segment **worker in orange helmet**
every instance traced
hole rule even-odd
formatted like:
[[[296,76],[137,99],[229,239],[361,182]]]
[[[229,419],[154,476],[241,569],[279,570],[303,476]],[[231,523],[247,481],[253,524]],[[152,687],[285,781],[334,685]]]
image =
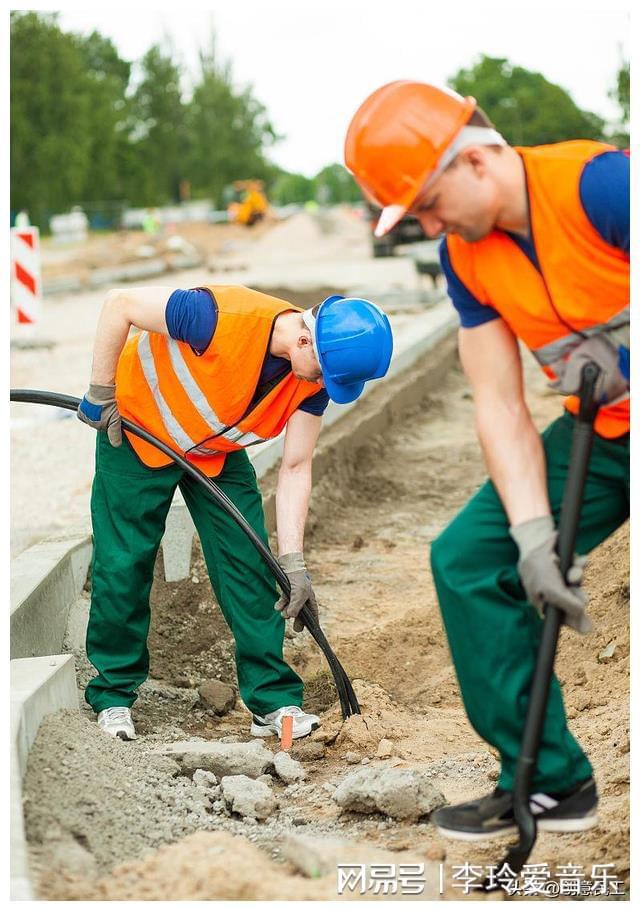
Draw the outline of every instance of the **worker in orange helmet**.
[[[546,602],[561,608],[565,623],[583,634],[591,630],[581,580],[585,556],[629,517],[629,155],[604,143],[581,140],[534,147],[509,147],[473,99],[418,82],[401,81],[382,86],[365,100],[352,119],[345,142],[345,161],[365,194],[383,209],[375,233],[381,237],[409,212],[418,218],[428,237],[442,236],[441,261],[449,293],[460,319],[459,352],[474,395],[478,435],[491,478],[431,545],[431,563],[441,610],[467,714],[476,731],[501,753],[501,773],[495,792],[474,801],[437,810],[431,818],[446,837],[480,840],[515,828],[511,793],[542,622],[539,611]],[[598,798],[590,762],[567,727],[560,685],[553,677],[530,804],[541,829],[561,832],[585,830],[596,824]],[[565,582],[556,555],[557,524],[567,468],[582,365],[594,360],[601,370],[597,393],[601,403],[576,545],[579,554]],[[525,402],[518,339],[530,349],[556,390],[567,395],[564,413],[539,436]]]

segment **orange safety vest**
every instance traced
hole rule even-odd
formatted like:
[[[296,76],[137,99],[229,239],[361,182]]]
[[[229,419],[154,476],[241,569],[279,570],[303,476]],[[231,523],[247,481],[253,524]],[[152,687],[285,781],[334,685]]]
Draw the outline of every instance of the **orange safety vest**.
[[[447,246],[453,270],[477,300],[496,309],[518,338],[527,344],[550,380],[562,374],[568,354],[586,337],[629,322],[629,256],[603,240],[588,220],[579,197],[580,178],[585,164],[596,155],[613,147],[602,143],[579,140],[544,146],[515,149],[523,159],[527,182],[532,242],[537,255],[540,272],[507,233],[495,230],[480,241],[469,243],[454,234],[447,237]],[[617,404],[600,408],[595,425],[596,432],[606,438],[615,438],[629,432],[629,397]],[[575,415],[578,409],[578,396],[569,396],[564,406]]]
[[[241,286],[203,286],[217,303],[218,317],[212,342],[202,356],[196,355],[190,345],[159,333],[143,331],[128,340],[119,359],[116,376],[116,397],[120,414],[151,433],[211,477],[217,476],[222,470],[227,453],[276,437],[303,400],[322,389],[320,384],[299,380],[289,371],[257,401],[253,401],[277,316],[288,311],[303,311],[287,302]],[[153,469],[171,465],[170,458],[148,443],[128,433],[127,438],[144,464]]]

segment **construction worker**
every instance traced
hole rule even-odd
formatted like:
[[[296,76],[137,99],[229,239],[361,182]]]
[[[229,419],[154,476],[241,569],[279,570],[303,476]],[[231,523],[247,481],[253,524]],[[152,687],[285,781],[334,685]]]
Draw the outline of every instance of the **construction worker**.
[[[130,709],[148,672],[149,597],[155,559],[174,492],[179,487],[198,531],[212,586],[235,641],[240,696],[253,715],[251,733],[256,736],[280,735],[283,715],[293,715],[293,738],[305,737],[320,722],[317,716],[302,712],[303,681],[283,659],[284,618],[295,618],[307,601],[317,618],[316,599],[303,556],[303,536],[311,488],[311,459],[328,399],[344,404],[358,399],[366,381],[386,375],[393,349],[389,319],[372,302],[334,295],[309,311],[243,286],[210,286],[188,290],[153,287],[109,291],[99,319],[94,349],[91,384],[80,405],[77,417],[99,431],[91,502],[94,542],[91,604],[87,634],[87,655],[98,673],[86,688],[85,699],[98,715],[98,723],[106,733],[129,741],[136,737]],[[246,447],[277,436],[287,426],[276,496],[279,560],[291,583],[291,597],[279,596],[272,576],[248,538],[207,494],[160,450],[121,429],[121,416],[144,428],[214,479],[266,544],[262,502]],[[127,341],[131,326],[142,330]],[[293,628],[303,629],[299,618]]]
[[[501,770],[496,791],[480,799],[436,811],[431,819],[446,837],[480,840],[515,828],[511,794],[542,621],[538,611],[548,602],[562,609],[564,622],[583,634],[591,629],[581,582],[583,559],[578,557],[565,582],[556,555],[557,524],[567,469],[582,366],[593,360],[601,370],[597,393],[601,402],[577,540],[577,553],[586,555],[626,520],[629,510],[629,155],[601,142],[573,141],[537,147],[511,148],[472,99],[422,83],[402,81],[383,86],[366,99],[353,118],[346,137],[345,160],[365,194],[383,209],[375,232],[381,236],[409,212],[417,217],[429,238],[442,234],[441,261],[451,299],[460,317],[459,353],[474,394],[477,430],[490,478],[431,546],[431,563],[442,615],[465,707],[474,730],[500,752]],[[598,800],[591,764],[567,727],[560,686],[553,677],[531,800],[540,830],[577,831],[596,825]],[[564,413],[539,436],[525,402],[518,339],[529,348],[557,391],[568,394]]]

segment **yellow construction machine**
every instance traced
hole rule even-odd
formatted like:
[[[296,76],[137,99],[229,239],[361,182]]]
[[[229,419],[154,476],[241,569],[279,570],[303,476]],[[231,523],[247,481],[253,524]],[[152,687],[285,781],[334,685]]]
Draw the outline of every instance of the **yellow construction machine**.
[[[269,206],[264,190],[263,180],[241,180],[233,182],[232,189],[232,201],[227,205],[228,220],[233,223],[251,226],[264,218],[268,212]]]

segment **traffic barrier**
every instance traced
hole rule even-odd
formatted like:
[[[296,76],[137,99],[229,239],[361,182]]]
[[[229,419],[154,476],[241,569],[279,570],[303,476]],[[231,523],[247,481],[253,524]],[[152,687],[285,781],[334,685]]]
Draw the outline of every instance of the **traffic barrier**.
[[[41,308],[41,270],[39,229],[33,225],[27,227],[11,228],[11,298],[12,304],[16,311],[17,322],[21,324],[33,324],[37,322],[40,316]]]

